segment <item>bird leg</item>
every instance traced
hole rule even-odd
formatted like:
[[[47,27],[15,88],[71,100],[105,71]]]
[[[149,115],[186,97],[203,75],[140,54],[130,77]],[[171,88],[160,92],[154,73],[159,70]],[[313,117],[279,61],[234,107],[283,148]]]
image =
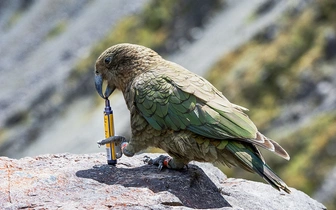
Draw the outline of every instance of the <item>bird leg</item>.
[[[182,169],[186,165],[185,163],[181,161],[176,158],[173,158],[169,156],[164,155],[160,155],[160,156],[154,159],[151,158],[147,156],[144,157],[144,162],[151,165],[155,165],[158,166],[159,171],[161,171],[163,167],[164,167],[172,169]]]
[[[172,169],[181,169],[185,167],[186,165],[184,161],[180,160],[177,158],[173,158],[169,156],[164,155],[160,155],[160,156],[154,159],[151,158],[147,156],[144,157],[144,162],[149,164],[158,166],[158,169],[161,171],[163,167],[169,168]],[[132,152],[135,151],[132,142],[128,141],[125,137],[121,136],[112,136],[110,137],[97,142],[98,146],[104,145],[108,143],[114,143],[116,147],[119,147],[115,150],[120,151],[121,151],[121,153],[120,157],[124,154],[129,157],[131,157],[137,152]]]
[[[128,142],[129,142],[125,137],[121,136],[112,136],[110,137],[105,139],[97,142],[97,143],[99,146],[104,145],[108,143],[115,143],[115,146],[118,147],[117,151],[121,151],[121,155],[124,154],[130,157],[134,155],[134,152],[132,152],[126,147],[130,146]]]

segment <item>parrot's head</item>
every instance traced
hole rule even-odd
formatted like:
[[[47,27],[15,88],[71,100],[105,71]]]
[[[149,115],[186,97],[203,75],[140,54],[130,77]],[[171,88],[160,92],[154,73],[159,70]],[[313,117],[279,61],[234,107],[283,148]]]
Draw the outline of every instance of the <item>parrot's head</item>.
[[[115,45],[105,50],[98,58],[95,65],[95,83],[96,89],[99,94],[102,98],[107,98],[116,88],[122,91],[124,91],[137,76],[143,72],[150,69],[154,65],[158,62],[156,61],[161,58],[156,52],[150,49],[143,46],[124,43],[126,44],[121,44]],[[107,81],[107,87],[104,94],[102,89],[103,81]]]

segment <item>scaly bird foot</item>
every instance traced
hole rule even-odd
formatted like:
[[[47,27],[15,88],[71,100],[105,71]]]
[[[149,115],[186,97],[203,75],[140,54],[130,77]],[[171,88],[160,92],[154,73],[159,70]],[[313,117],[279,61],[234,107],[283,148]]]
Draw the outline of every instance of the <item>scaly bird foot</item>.
[[[145,156],[143,161],[145,162],[143,163],[148,163],[146,164],[158,166],[158,170],[160,171],[164,168],[162,167],[171,168],[168,163],[170,162],[172,158],[168,156],[164,155],[160,155],[160,156],[154,159],[151,158],[147,156]]]
[[[117,146],[118,144],[121,145],[121,143],[126,142],[127,142],[126,138],[122,136],[111,136],[111,137],[104,139],[100,141],[97,141],[97,144],[101,146],[102,145],[104,145],[108,143],[115,143]]]
[[[121,136],[112,136],[110,137],[105,139],[97,142],[97,143],[99,146],[104,145],[110,143],[114,143],[116,148],[115,148],[116,150],[117,158],[120,158],[124,153],[127,156],[132,156],[135,154],[131,152],[124,148],[128,145],[128,142],[125,137]]]
[[[160,155],[160,156],[154,159],[151,158],[147,156],[144,157],[144,162],[151,165],[157,165],[160,172],[164,167],[177,170],[182,169],[186,166],[187,166],[187,162],[183,161],[182,159],[172,158],[168,156],[164,155]]]

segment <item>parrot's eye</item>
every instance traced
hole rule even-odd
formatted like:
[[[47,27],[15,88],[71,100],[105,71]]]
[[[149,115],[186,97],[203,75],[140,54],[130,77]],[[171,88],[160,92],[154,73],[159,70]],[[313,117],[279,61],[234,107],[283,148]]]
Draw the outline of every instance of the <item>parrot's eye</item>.
[[[112,60],[112,58],[110,57],[106,57],[104,60],[105,64],[110,64]]]

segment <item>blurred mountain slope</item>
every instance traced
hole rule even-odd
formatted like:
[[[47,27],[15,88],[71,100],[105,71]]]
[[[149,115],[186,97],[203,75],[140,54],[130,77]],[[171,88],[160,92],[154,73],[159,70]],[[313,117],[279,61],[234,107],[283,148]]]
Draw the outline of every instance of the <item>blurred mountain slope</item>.
[[[221,59],[208,74],[209,80],[218,87],[233,102],[249,108],[249,116],[266,135],[278,141],[291,154],[291,160],[287,162],[280,159],[271,154],[265,152],[266,158],[270,164],[289,185],[310,194],[318,191],[325,179],[335,166],[336,150],[336,36],[335,14],[336,3],[332,1],[316,1],[303,10],[292,9],[285,13],[280,21],[271,25],[252,39]],[[326,190],[323,197],[319,192],[319,198],[325,197],[324,204],[331,207],[336,197]],[[224,170],[226,174],[252,179],[257,177],[235,170]]]
[[[35,141],[41,131],[46,129],[45,125],[52,122],[54,117],[63,111],[77,95],[86,94],[86,87],[79,83],[89,83],[90,91],[94,86],[86,74],[73,83],[67,81],[75,64],[89,55],[91,47],[111,30],[121,18],[140,10],[146,1],[115,1],[111,2],[106,0],[94,1],[29,1],[29,5],[24,1],[2,1],[1,25],[0,54],[1,58],[0,67],[1,74],[0,81],[0,141],[3,145],[0,150],[3,155],[9,155],[14,152],[19,156],[22,149],[27,147],[31,141]],[[48,135],[53,135],[51,131]]]

